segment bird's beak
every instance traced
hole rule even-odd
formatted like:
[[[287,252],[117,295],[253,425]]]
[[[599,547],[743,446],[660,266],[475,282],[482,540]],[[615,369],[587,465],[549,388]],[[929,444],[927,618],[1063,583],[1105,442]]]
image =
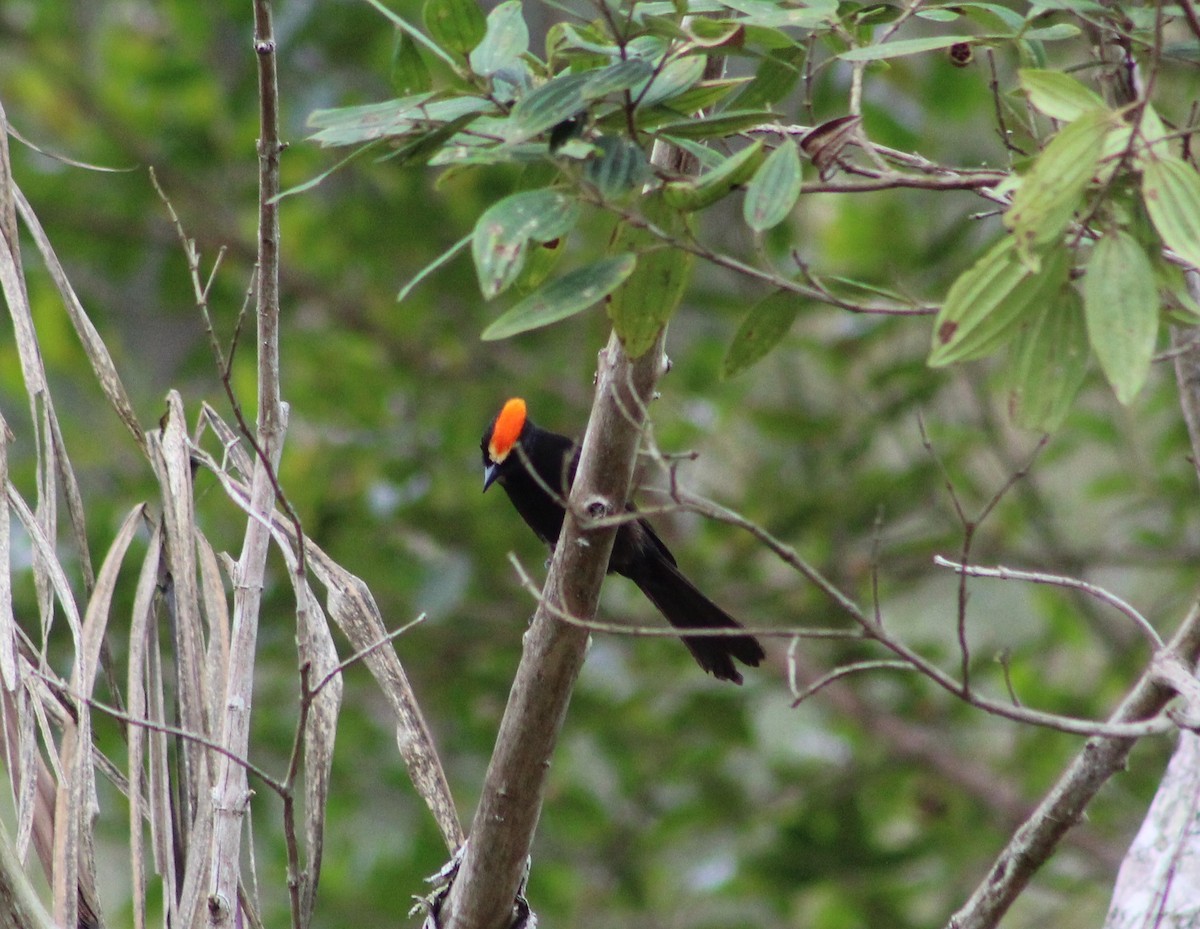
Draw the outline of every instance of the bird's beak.
[[[496,479],[498,475],[500,464],[493,463],[486,467],[484,476],[483,491],[486,492],[487,490]]]

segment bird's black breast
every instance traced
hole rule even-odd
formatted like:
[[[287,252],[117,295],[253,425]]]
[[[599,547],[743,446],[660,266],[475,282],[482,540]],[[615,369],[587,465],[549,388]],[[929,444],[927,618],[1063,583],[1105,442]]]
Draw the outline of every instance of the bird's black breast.
[[[500,482],[520,516],[542,541],[550,546],[555,545],[561,532],[564,510],[560,502],[568,496],[578,462],[577,447],[569,438],[540,430],[535,434],[524,438],[520,449],[514,448],[505,464]],[[537,472],[538,480],[531,476],[520,451]],[[552,489],[558,493],[552,495],[547,489]]]

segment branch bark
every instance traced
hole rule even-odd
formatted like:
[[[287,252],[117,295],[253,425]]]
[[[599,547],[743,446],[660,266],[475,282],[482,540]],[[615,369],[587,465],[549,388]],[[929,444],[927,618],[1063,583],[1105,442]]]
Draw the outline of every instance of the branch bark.
[[[279,158],[282,147],[279,137],[276,59],[270,0],[254,0],[254,47],[258,63],[260,120],[258,261],[256,269],[257,349],[258,353],[257,442],[264,455],[256,460],[251,485],[252,516],[248,522],[235,579],[235,605],[220,743],[233,755],[244,758],[247,754],[256,638],[266,560],[270,542],[269,519],[274,507],[275,485],[272,473],[279,459],[287,417],[280,398],[279,334],[279,210],[274,198],[279,192]],[[218,757],[214,787],[214,822],[209,854],[208,926],[231,927],[237,920],[241,833],[249,795],[245,769],[224,755]]]
[[[622,512],[628,493],[646,408],[662,369],[662,333],[653,348],[638,359],[628,358],[614,332],[600,356],[597,389],[563,529],[537,611],[525,639],[525,647],[502,721],[467,849],[444,909],[444,924],[451,929],[504,929],[512,923],[514,899],[522,879],[540,812],[551,758],[587,647],[588,630],[555,619],[558,610],[589,619],[595,614],[616,531],[616,524],[590,527],[591,517]]]

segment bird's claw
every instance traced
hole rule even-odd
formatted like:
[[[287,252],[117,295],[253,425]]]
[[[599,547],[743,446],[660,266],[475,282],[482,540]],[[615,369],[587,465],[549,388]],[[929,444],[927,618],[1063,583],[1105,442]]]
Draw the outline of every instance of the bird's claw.
[[[467,840],[453,853],[450,860],[432,875],[426,878],[426,882],[436,885],[432,892],[425,896],[414,896],[415,902],[408,915],[412,917],[422,910],[426,913],[421,929],[442,929],[441,912],[466,854]],[[531,856],[527,858],[514,900],[513,918],[509,929],[536,929],[538,921],[525,896],[531,865]]]

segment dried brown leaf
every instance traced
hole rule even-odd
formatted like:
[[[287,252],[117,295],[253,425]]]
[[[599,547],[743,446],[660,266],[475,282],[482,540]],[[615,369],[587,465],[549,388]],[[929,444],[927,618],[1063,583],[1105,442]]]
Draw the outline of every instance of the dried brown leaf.
[[[153,628],[153,603],[159,571],[159,560],[162,549],[162,531],[159,525],[154,531],[136,584],[130,627],[128,682],[127,686],[129,713],[133,719],[147,719],[147,698],[151,685],[148,669],[148,649],[150,632]],[[128,768],[129,786],[133,922],[135,929],[146,929],[145,909],[147,888],[142,817],[149,816],[153,837],[157,830],[152,793],[148,810],[144,801],[145,761],[145,747],[148,733],[142,726],[135,725],[128,727]],[[153,849],[155,865],[160,865],[159,849],[156,842]],[[170,897],[174,899],[174,886],[170,885]]]

